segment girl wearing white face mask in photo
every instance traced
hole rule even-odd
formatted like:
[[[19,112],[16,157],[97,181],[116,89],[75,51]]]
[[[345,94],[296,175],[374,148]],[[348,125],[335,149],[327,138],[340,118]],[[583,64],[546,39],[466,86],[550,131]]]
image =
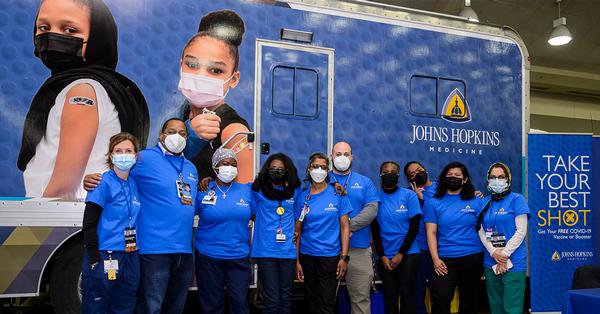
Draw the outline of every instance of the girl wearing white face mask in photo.
[[[526,245],[524,241],[527,230],[527,225],[530,212],[525,199],[521,194],[510,191],[511,179],[510,169],[503,163],[497,162],[490,167],[487,174],[488,182],[488,191],[492,194],[486,197],[486,205],[479,216],[477,227],[480,239],[488,252],[484,256],[484,272],[490,309],[492,314],[513,313],[523,313],[524,296],[526,283],[527,253]]]
[[[348,254],[350,233],[348,216],[352,208],[347,196],[336,195],[333,187],[328,184],[329,178],[329,158],[321,153],[314,153],[310,158],[306,172],[307,176],[306,181],[310,181],[310,186],[301,193],[295,203],[295,230],[299,235],[296,243],[299,252],[299,256],[296,266],[296,278],[304,282],[305,299],[310,313],[335,313],[336,292],[339,282],[345,275],[349,260]]]
[[[212,157],[212,166],[216,175],[216,180],[210,182],[206,192],[198,194],[196,204],[196,213],[199,217],[198,227],[195,236],[195,266],[198,289],[198,300],[203,313],[222,313],[226,296],[231,313],[249,313],[249,307],[247,301],[248,288],[251,278],[251,271],[249,257],[250,248],[249,243],[250,237],[248,225],[250,219],[254,218],[255,208],[254,197],[250,185],[238,183],[234,181],[238,173],[237,168],[238,164],[237,157],[232,150],[224,148],[218,148]]]
[[[209,13],[202,18],[198,31],[187,43],[182,53],[180,72],[180,79],[178,88],[186,100],[182,112],[181,118],[185,120],[190,133],[187,147],[184,153],[196,166],[201,178],[212,175],[211,159],[216,149],[238,132],[249,132],[249,126],[247,121],[225,102],[225,98],[238,84],[240,79],[239,64],[239,49],[244,31],[244,22],[234,11],[222,10]],[[229,142],[226,147],[233,149],[237,156],[239,172],[236,181],[242,183],[247,183],[253,180],[252,168],[253,162],[253,154],[248,150],[245,136],[240,135]]]

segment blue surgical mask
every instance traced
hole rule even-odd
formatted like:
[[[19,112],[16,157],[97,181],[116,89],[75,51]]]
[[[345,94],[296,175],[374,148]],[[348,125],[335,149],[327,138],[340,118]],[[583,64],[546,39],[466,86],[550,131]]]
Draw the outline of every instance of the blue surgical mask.
[[[488,189],[491,193],[495,194],[499,194],[507,190],[508,186],[507,180],[505,179],[500,179],[497,178],[493,179],[489,179],[488,182]]]
[[[136,156],[133,154],[113,154],[111,159],[114,166],[121,171],[129,171],[134,164],[136,163]]]

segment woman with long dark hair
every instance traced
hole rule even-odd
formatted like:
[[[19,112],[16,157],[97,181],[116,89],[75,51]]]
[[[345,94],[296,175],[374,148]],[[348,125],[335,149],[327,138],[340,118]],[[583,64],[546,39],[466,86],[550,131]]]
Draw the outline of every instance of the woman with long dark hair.
[[[298,177],[296,168],[291,160],[286,154],[276,153],[267,158],[252,186],[255,196],[256,213],[251,256],[258,264],[258,277],[264,299],[263,314],[278,313],[284,314],[291,312],[293,284],[297,254],[296,247],[293,242],[294,228],[294,205],[301,191],[300,187],[301,183]]]
[[[434,274],[432,282],[432,314],[450,314],[450,305],[457,285],[459,290],[459,313],[475,314],[477,310],[477,300],[478,290],[483,269],[483,248],[476,231],[477,218],[483,207],[483,200],[475,196],[475,190],[467,168],[461,162],[452,162],[444,167],[438,178],[438,185],[434,197],[425,204],[425,219],[428,244],[434,267]]]

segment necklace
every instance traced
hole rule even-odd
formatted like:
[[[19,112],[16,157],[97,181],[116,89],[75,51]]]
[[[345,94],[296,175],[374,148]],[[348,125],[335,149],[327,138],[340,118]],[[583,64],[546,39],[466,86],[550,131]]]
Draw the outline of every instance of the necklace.
[[[227,198],[226,197],[226,194],[230,189],[232,185],[229,185],[229,186],[226,191],[223,191],[218,184],[215,184],[215,185],[219,190],[222,194],[223,199]]]

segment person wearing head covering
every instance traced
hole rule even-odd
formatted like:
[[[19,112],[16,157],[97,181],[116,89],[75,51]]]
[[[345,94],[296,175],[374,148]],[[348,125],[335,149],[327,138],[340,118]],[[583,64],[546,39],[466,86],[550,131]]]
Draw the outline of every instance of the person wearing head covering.
[[[247,148],[248,142],[244,135],[233,136],[239,132],[249,132],[248,122],[243,118],[230,106],[225,101],[226,95],[240,83],[239,60],[239,49],[245,29],[243,21],[239,15],[229,10],[212,11],[201,19],[198,31],[188,42],[183,49],[181,61],[180,78],[178,87],[186,100],[182,108],[182,116],[190,130],[190,136],[185,154],[196,166],[202,178],[212,176],[211,159],[216,149],[228,140],[234,137],[226,146],[234,151],[237,155],[239,173],[236,182],[247,183],[253,181],[253,166],[254,160],[253,153]]]
[[[84,241],[84,259],[82,271],[82,313],[133,313],[135,308],[140,277],[140,269],[136,231],[138,218],[141,206],[136,182],[129,176],[130,170],[136,162],[136,156],[139,150],[139,141],[129,133],[120,133],[111,137],[106,161],[111,169],[104,174],[104,179],[98,188],[87,194],[82,229]]]
[[[483,200],[475,196],[475,189],[466,166],[459,162],[452,162],[444,167],[438,178],[438,184],[434,197],[426,201],[424,210],[427,240],[434,268],[434,274],[432,280],[432,314],[449,314],[451,302],[457,286],[459,291],[459,313],[475,314],[477,310],[477,303],[478,291],[483,271],[483,246],[479,240],[476,230],[477,218],[483,207]]]
[[[207,191],[198,193],[196,204],[196,213],[199,217],[197,230],[195,236],[195,265],[199,304],[202,312],[207,314],[223,313],[227,297],[230,313],[243,314],[249,314],[249,306],[247,300],[248,289],[251,278],[251,271],[249,258],[250,246],[249,220],[255,215],[255,203],[253,193],[249,185],[238,183],[234,181],[237,175],[237,155],[230,149],[219,147],[212,156],[211,164],[216,175],[216,180],[210,182]]]
[[[193,268],[193,251],[192,247],[193,229],[198,180],[196,167],[182,155],[186,145],[187,131],[184,121],[177,118],[171,118],[164,123],[160,132],[158,145],[140,152],[136,163],[130,171],[130,178],[135,180],[138,187],[141,208],[138,222],[137,239],[139,243],[140,269],[140,280],[139,297],[137,306],[140,313],[180,313],[184,310],[188,289],[192,280]],[[85,175],[84,185],[89,192],[96,189],[105,179],[99,174]]]
[[[35,54],[50,71],[51,75],[40,88],[34,97],[25,119],[22,140],[17,165],[23,171],[26,195],[31,196],[61,197],[67,199],[84,199],[86,194],[81,183],[84,173],[104,172],[108,169],[104,161],[106,148],[111,136],[122,131],[130,133],[140,140],[143,149],[148,136],[149,116],[146,101],[135,83],[115,71],[117,63],[117,28],[112,15],[107,6],[100,0],[43,0],[41,4],[36,19],[34,30]]]
[[[304,282],[305,299],[310,313],[335,313],[335,305],[340,282],[345,275],[350,258],[348,255],[350,234],[349,220],[348,215],[352,210],[352,206],[347,196],[336,195],[334,187],[328,185],[330,163],[329,159],[325,154],[315,153],[310,156],[306,172],[306,180],[311,184],[300,195],[295,203],[295,229],[299,236],[296,242],[298,250],[298,260],[296,266],[296,275],[299,280]]]
[[[264,300],[263,314],[291,314],[293,286],[297,254],[296,247],[293,241],[294,229],[294,205],[301,192],[301,183],[298,177],[296,168],[290,157],[281,153],[276,153],[267,158],[252,186],[256,204],[256,217],[254,226],[251,256],[255,260],[258,267],[258,276]]]
[[[477,227],[480,239],[487,251],[484,257],[484,275],[486,279],[487,294],[492,314],[510,314],[523,313],[524,297],[526,283],[527,255],[526,245],[524,241],[527,230],[527,225],[530,212],[525,199],[522,195],[511,191],[510,188],[512,179],[510,169],[505,164],[498,162],[490,166],[487,174],[488,184],[487,188],[491,194],[485,198],[486,205],[479,216]]]

